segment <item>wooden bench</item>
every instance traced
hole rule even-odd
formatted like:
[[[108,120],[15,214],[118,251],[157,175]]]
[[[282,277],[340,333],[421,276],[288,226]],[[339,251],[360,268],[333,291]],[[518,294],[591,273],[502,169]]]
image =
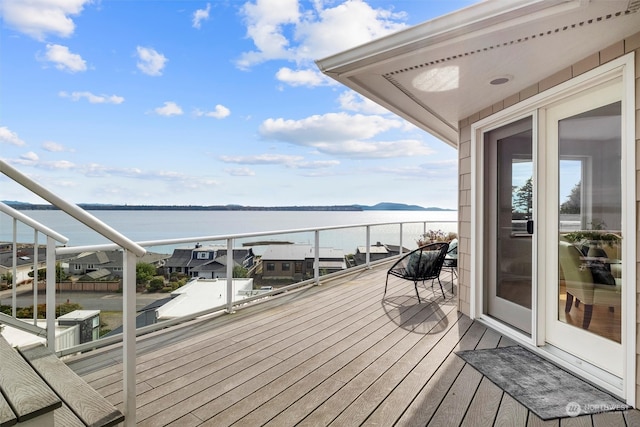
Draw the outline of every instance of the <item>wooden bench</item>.
[[[29,425],[45,426],[84,427],[105,427],[117,425],[125,420],[123,414],[77,375],[63,362],[42,344],[16,350],[0,335],[0,427],[23,423],[25,427]]]

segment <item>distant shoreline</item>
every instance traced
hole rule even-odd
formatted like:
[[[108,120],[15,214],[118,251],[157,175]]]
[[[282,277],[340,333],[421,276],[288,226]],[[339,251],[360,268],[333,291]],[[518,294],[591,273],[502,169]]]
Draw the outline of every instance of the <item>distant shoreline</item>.
[[[434,207],[429,207],[425,208],[420,206],[394,203],[380,203],[374,206],[356,205],[305,206],[254,206],[232,205],[214,205],[210,206],[196,205],[122,205],[100,204],[78,204],[82,209],[97,211],[103,210],[116,211],[364,211],[375,210],[422,211],[455,211],[454,209],[450,209]],[[4,203],[17,210],[58,210],[58,208],[48,204],[35,204],[19,202],[4,201]]]

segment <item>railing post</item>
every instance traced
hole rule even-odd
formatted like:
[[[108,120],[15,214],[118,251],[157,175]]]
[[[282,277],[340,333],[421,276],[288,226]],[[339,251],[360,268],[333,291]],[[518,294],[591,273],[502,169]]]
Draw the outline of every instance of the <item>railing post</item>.
[[[32,289],[33,295],[33,308],[34,306],[33,314],[33,318],[34,326],[37,326],[38,312],[37,308],[38,304],[38,267],[38,255],[39,250],[38,243],[38,231],[34,229],[33,260],[34,260],[33,267],[34,276]]]
[[[403,223],[401,223],[399,224],[400,228],[399,245],[399,254],[402,255],[403,251]]]
[[[122,283],[123,299],[123,396],[125,420],[125,426],[136,426],[136,317],[136,268],[137,258],[135,254],[123,248],[123,279]]]
[[[227,285],[226,297],[227,303],[227,308],[226,310],[228,314],[232,314],[234,312],[233,307],[233,266],[234,262],[233,257],[233,239],[229,238],[227,240],[227,269],[226,267]]]
[[[12,317],[17,318],[17,219],[13,218],[13,237],[12,260],[12,266],[13,264],[12,273]]]
[[[371,246],[370,231],[370,225],[366,225],[366,260],[365,264],[367,269],[370,269],[370,252]]]
[[[319,285],[320,281],[320,274],[319,261],[320,259],[319,254],[320,250],[319,241],[319,230],[315,230],[314,235],[314,248],[315,252],[314,257],[314,276],[316,285]]]
[[[56,241],[51,237],[47,237],[46,258],[46,318],[47,340],[47,347],[55,352],[56,348],[55,338],[56,306],[55,308],[56,298],[56,256],[55,249]],[[37,306],[33,308],[37,310]]]

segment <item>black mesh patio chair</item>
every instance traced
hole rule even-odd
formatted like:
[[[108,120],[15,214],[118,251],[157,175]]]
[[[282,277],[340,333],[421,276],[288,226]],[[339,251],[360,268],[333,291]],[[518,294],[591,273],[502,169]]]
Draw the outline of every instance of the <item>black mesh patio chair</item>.
[[[443,269],[450,270],[452,277],[452,281],[454,276],[457,278],[457,272],[458,250],[458,241],[459,240],[455,239],[449,242],[449,246],[445,260],[443,265]],[[453,291],[453,282],[452,284],[452,293]]]
[[[412,251],[401,257],[388,271],[385,284],[385,296],[390,275],[403,279],[413,281],[419,303],[421,302],[417,287],[418,282],[432,281],[432,290],[433,288],[433,281],[437,279],[444,298],[445,294],[439,278],[440,273],[448,250],[449,244],[445,242],[439,242],[426,245]]]

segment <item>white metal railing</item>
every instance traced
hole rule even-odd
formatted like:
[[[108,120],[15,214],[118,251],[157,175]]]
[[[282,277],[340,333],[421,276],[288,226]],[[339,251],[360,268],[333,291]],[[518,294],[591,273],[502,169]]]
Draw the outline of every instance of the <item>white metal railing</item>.
[[[136,259],[146,253],[145,249],[98,219],[77,206],[63,199],[20,172],[0,158],[0,171],[9,178],[98,233],[119,246],[124,251],[123,278],[123,316],[127,319],[127,323],[123,325],[123,389],[125,421],[126,425],[132,426],[136,425],[135,414],[135,341],[136,290],[135,285]],[[46,301],[47,345],[55,349],[55,298],[56,276],[56,241],[64,244],[68,241],[62,236],[53,233],[49,230],[34,221],[26,220],[11,210],[9,215],[14,218],[14,238],[13,247],[15,252],[17,247],[15,225],[18,219],[35,229],[35,239],[37,244],[37,235],[39,231],[47,236],[46,253]],[[34,272],[34,288],[37,293],[38,269],[36,264]],[[14,282],[12,307],[15,307],[15,297],[16,285]],[[37,302],[33,310],[37,312]],[[34,249],[38,249],[34,243]],[[14,318],[16,313],[13,309]],[[16,264],[14,261],[14,272]],[[33,299],[37,301],[37,296]]]
[[[16,231],[18,221],[34,229],[34,254],[38,253],[38,233],[46,235],[46,329],[37,327],[37,313],[32,325],[16,318],[16,295],[17,281],[15,269],[17,259],[14,254],[14,266],[12,300],[12,316],[0,315],[0,323],[5,323],[40,336],[46,336],[48,345],[55,351],[55,312],[56,258],[60,255],[113,250],[123,250],[123,334],[75,346],[56,352],[60,355],[75,353],[119,342],[123,342],[123,380],[125,425],[135,425],[136,396],[135,391],[135,336],[217,312],[232,313],[239,306],[298,287],[320,284],[320,232],[353,228],[365,228],[365,264],[355,268],[369,268],[377,262],[371,262],[371,232],[373,227],[394,225],[399,227],[399,241],[400,255],[403,250],[403,232],[405,224],[422,224],[422,232],[426,232],[428,224],[458,223],[454,221],[422,221],[388,222],[357,224],[258,232],[240,234],[203,236],[134,242],[77,206],[65,201],[22,174],[0,159],[0,171],[12,179],[112,242],[99,245],[65,246],[68,242],[67,238],[46,227],[7,205],[0,203],[0,211],[13,219],[13,243],[14,253],[17,246]],[[222,241],[226,243],[227,255],[232,257],[234,243],[242,239],[296,233],[314,233],[314,261],[313,278],[281,288],[251,296],[234,302],[233,283],[233,262],[227,262],[226,281],[227,290],[225,304],[175,319],[136,329],[136,260],[147,252],[145,248],[160,246],[172,246],[193,243]],[[38,258],[34,255],[34,312],[37,312],[37,282]],[[321,277],[332,278],[345,273],[337,272]],[[379,262],[387,262],[388,258]]]

